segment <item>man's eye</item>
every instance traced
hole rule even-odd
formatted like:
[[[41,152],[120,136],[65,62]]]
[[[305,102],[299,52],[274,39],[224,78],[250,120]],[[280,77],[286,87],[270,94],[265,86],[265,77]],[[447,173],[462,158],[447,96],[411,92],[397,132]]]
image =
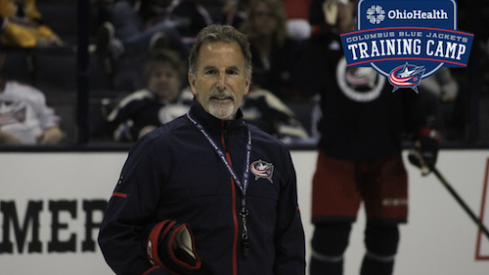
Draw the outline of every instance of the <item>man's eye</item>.
[[[215,74],[216,72],[216,70],[209,70],[204,73],[206,74]]]
[[[238,72],[233,70],[229,70],[228,69],[227,74],[233,75],[238,74]]]

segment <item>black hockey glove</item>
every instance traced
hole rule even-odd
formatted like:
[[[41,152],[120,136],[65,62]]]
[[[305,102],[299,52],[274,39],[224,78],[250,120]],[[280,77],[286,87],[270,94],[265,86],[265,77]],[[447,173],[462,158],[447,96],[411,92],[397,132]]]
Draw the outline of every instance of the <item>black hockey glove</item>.
[[[435,166],[439,149],[439,134],[437,130],[432,128],[422,128],[418,133],[417,137],[418,137],[414,144],[413,150],[411,150],[408,156],[410,163],[421,169],[422,175],[428,175],[434,166]]]
[[[148,258],[153,265],[157,265],[163,268],[171,274],[189,274],[193,271],[200,268],[201,264],[201,261],[195,251],[193,236],[189,226],[186,223],[180,224],[173,220],[165,220],[155,225],[150,232],[146,245]]]

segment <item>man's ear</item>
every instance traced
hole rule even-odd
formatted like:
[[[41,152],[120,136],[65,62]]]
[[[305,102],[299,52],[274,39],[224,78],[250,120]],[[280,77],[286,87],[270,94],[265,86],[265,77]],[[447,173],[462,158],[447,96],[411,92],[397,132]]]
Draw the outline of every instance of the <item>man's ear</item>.
[[[197,90],[195,86],[196,79],[195,78],[190,72],[188,75],[188,79],[192,93],[195,95],[197,95]]]

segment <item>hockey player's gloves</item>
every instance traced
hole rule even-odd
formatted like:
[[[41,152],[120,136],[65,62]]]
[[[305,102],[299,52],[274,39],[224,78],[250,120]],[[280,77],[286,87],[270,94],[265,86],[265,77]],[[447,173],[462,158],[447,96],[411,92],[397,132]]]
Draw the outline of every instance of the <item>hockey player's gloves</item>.
[[[193,236],[189,226],[186,223],[180,224],[173,220],[165,220],[155,225],[150,232],[146,245],[149,261],[154,265],[160,266],[171,274],[189,274],[193,271],[200,268],[201,264],[201,261],[195,251]]]
[[[439,142],[440,138],[437,130],[432,128],[423,128],[418,132],[417,137],[418,137],[414,144],[414,148],[410,152],[408,155],[409,162],[421,169],[422,175],[428,175],[434,166],[435,166],[437,159],[439,147]]]

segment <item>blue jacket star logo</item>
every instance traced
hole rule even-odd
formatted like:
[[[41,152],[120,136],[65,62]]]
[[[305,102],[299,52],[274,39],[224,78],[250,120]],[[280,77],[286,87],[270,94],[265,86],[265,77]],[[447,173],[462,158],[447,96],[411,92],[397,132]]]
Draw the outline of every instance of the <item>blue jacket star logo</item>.
[[[394,86],[393,93],[399,88],[412,88],[418,94],[417,86],[422,78],[425,70],[425,66],[417,66],[406,62],[405,64],[397,67],[392,70],[389,75],[389,82]]]

